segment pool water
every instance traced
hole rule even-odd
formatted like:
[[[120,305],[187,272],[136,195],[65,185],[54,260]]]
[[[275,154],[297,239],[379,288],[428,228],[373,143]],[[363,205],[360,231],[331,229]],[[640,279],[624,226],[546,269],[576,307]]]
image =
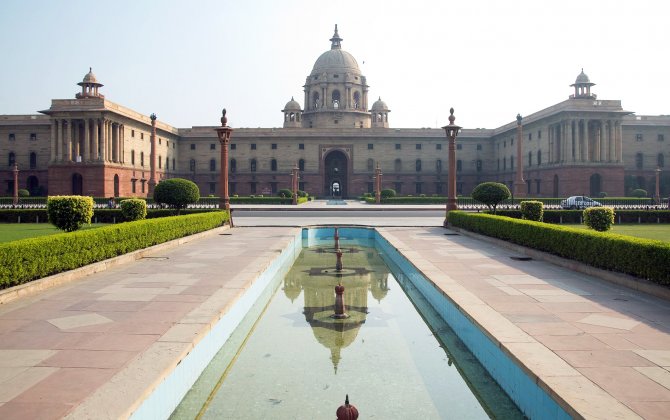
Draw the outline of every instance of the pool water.
[[[520,411],[406,277],[390,260],[388,265],[374,246],[374,240],[365,238],[340,238],[343,266],[340,272],[335,271],[336,256],[332,240],[313,240],[302,251],[286,276],[268,292],[278,289],[267,306],[261,301],[215,358],[174,413],[171,418],[308,419],[334,418],[337,407],[343,404],[345,393],[364,418],[390,419],[395,418],[435,419],[524,418]],[[334,319],[335,287],[339,283],[345,287],[344,300],[348,319]]]

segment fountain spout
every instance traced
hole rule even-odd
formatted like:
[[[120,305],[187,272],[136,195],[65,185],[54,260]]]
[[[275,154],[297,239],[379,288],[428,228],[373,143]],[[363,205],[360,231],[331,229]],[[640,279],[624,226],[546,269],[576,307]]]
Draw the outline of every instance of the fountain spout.
[[[340,282],[335,288],[336,297],[335,302],[335,312],[332,316],[332,318],[337,319],[343,319],[348,318],[349,315],[345,312],[346,308],[345,308],[343,295],[345,288]]]
[[[336,250],[337,261],[336,262],[336,272],[341,272],[343,268],[342,259],[342,254],[343,254],[342,250],[338,247]]]
[[[338,229],[336,226],[334,229],[334,247],[335,249],[339,249],[339,234]]]

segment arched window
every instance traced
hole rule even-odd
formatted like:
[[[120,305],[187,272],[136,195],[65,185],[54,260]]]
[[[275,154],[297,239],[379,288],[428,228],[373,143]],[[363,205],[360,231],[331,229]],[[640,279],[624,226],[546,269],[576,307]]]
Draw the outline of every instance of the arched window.
[[[35,152],[31,152],[30,155],[30,160],[29,165],[30,169],[36,169],[37,165],[37,156]]]
[[[420,159],[417,159],[415,162],[415,168],[416,172],[421,172],[422,168],[421,167],[422,164]]]
[[[299,171],[304,172],[305,170],[305,161],[304,159],[300,159],[298,163]]]
[[[140,166],[144,167],[144,154],[142,151],[140,154]]]
[[[189,166],[189,168],[191,172],[195,172],[196,168],[196,163],[195,159],[190,159]]]
[[[540,166],[542,162],[542,157],[541,150],[538,150],[537,153],[537,165]]]
[[[437,159],[436,162],[436,171],[439,173],[441,173],[442,169],[442,163],[441,159]]]
[[[252,159],[250,162],[250,171],[252,172],[256,172],[257,166],[257,164],[256,159]]]
[[[663,153],[659,153],[657,157],[657,166],[660,168],[664,167],[664,157]]]
[[[399,158],[394,161],[394,168],[395,172],[401,172],[402,168],[402,162]]]
[[[210,172],[211,171],[216,171],[216,161],[215,159],[211,159],[209,165]]]
[[[131,165],[135,166],[135,151],[133,150],[131,150]]]
[[[289,115],[289,121],[294,122],[295,120],[295,115],[296,117],[295,113],[291,112]]]
[[[277,161],[276,159],[272,159],[270,163],[271,163],[271,171],[277,171]]]
[[[371,172],[372,171],[374,170],[374,160],[370,158],[370,159],[367,160],[367,171]]]
[[[353,107],[355,109],[359,109],[361,106],[361,101],[360,92],[356,91],[355,90],[353,97],[353,102],[354,100]]]
[[[312,108],[314,109],[318,109],[320,106],[320,97],[318,92],[314,92],[312,96]]]
[[[339,108],[341,97],[340,99],[340,94],[339,90],[334,90],[332,93],[332,104],[333,108],[337,109]]]
[[[235,174],[237,165],[235,159],[231,159],[230,162],[230,172]]]
[[[8,165],[13,167],[16,161],[16,156],[14,152],[10,152],[8,156]]]
[[[460,172],[462,169],[462,162],[459,158],[459,160],[457,160],[456,164],[456,168],[457,172]]]
[[[636,166],[637,169],[642,169],[643,167],[643,154],[641,153],[637,153],[635,158]]]

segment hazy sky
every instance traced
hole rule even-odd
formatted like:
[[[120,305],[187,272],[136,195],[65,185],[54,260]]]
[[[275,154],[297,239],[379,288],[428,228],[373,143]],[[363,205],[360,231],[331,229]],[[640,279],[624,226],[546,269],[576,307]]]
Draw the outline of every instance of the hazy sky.
[[[329,48],[334,26],[337,22],[343,49],[355,56],[370,86],[370,106],[380,95],[392,111],[389,117],[391,127],[433,127],[447,124],[448,109],[454,106],[458,124],[468,128],[494,128],[512,121],[518,112],[525,116],[566,99],[573,92],[570,86],[583,67],[600,99],[621,99],[624,109],[641,114],[670,114],[669,54],[670,28],[670,3],[658,0],[558,1],[436,1],[206,0],[158,1],[118,0],[110,1],[0,0],[0,114],[26,114],[49,108],[51,99],[73,98],[90,65],[103,86],[101,91],[110,100],[145,114],[155,112],[160,120],[177,127],[217,124],[221,108],[226,107],[232,127],[274,127],[282,125],[281,109],[292,96],[304,106],[302,87],[317,57]]]

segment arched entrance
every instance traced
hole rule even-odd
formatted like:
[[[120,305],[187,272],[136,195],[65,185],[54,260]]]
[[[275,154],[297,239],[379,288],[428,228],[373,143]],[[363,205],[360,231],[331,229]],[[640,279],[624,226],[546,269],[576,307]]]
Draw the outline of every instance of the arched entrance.
[[[72,176],[72,194],[75,195],[82,195],[83,193],[83,179],[82,175],[78,173],[74,173]]]
[[[554,175],[553,180],[553,196],[554,198],[558,198],[559,196],[559,180],[558,175]]]
[[[37,177],[35,176],[29,176],[27,180],[27,188],[30,193],[31,196],[37,196],[39,193],[39,182]]]
[[[335,150],[327,154],[324,160],[325,173],[324,180],[324,193],[329,196],[336,198],[342,198],[347,197],[347,188],[348,160],[346,155],[341,151]]]
[[[592,197],[596,197],[600,195],[602,187],[601,182],[602,184],[602,179],[600,175],[596,173],[591,175],[590,180],[590,194]]]
[[[115,174],[114,177],[114,197],[119,197],[119,178],[118,174]]]

